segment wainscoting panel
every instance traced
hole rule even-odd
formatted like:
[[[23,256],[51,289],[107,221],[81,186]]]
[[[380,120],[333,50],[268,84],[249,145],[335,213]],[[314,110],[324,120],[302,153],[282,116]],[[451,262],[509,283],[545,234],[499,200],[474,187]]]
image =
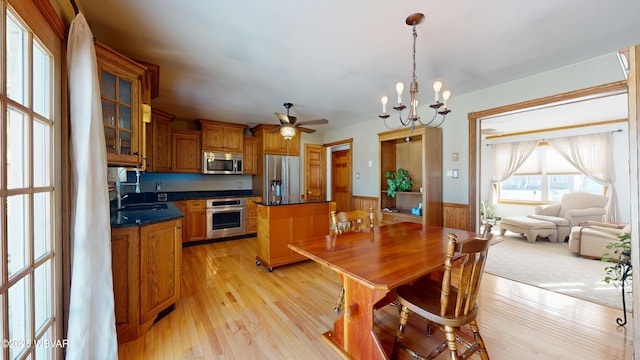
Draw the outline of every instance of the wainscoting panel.
[[[443,203],[443,226],[445,227],[459,229],[469,231],[468,226],[468,204]]]
[[[368,212],[369,208],[373,208],[376,213],[379,209],[378,205],[379,197],[356,196],[352,196],[353,202],[352,206],[352,210],[362,210]]]

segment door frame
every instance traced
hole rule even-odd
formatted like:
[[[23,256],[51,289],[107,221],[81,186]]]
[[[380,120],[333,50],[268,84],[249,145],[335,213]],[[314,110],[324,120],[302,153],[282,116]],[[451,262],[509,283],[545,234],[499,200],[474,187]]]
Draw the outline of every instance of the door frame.
[[[351,173],[349,175],[350,183],[353,184],[353,138],[350,138],[342,140],[325,144],[324,145],[327,150],[327,160],[326,164],[327,170],[327,179],[332,179],[332,173],[333,165],[331,159],[330,153],[335,149],[341,148],[347,146],[351,150],[350,153],[351,155],[348,160],[351,169]],[[326,188],[327,200],[333,200],[332,185],[332,181],[327,181]],[[353,188],[351,185],[350,189],[352,194]]]
[[[578,90],[562,93],[545,97],[502,106],[470,113],[468,115],[469,151],[469,160],[468,169],[469,173],[468,192],[469,196],[468,219],[468,229],[472,231],[479,228],[478,217],[479,192],[477,188],[479,185],[479,171],[480,161],[479,157],[480,153],[479,148],[481,142],[480,135],[480,119],[510,112],[522,111],[526,109],[541,108],[557,103],[611,93],[623,91],[627,91],[627,80],[622,80],[614,82]]]

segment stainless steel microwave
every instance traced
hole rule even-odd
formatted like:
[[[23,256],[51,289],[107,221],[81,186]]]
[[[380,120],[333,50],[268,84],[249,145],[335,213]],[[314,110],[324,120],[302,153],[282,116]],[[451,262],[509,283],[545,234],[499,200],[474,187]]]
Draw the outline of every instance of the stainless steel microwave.
[[[203,154],[203,163],[202,170],[203,174],[242,174],[243,170],[243,154],[235,154],[211,152],[204,151]]]

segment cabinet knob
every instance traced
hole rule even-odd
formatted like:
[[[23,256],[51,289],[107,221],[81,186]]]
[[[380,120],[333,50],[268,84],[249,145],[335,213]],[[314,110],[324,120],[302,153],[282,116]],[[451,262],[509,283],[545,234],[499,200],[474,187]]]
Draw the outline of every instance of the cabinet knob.
[[[137,156],[139,155],[139,152],[134,152],[133,154]]]

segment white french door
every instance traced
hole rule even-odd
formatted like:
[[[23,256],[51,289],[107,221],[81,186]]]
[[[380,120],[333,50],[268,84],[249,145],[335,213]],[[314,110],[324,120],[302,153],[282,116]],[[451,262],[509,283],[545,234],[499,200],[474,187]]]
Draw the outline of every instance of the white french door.
[[[0,67],[0,152],[1,156],[0,177],[0,299],[0,350],[4,359],[49,359],[59,357],[65,343],[61,339],[61,313],[60,238],[59,175],[60,133],[59,127],[60,109],[60,45],[51,39],[50,33],[37,33],[43,27],[43,21],[31,2],[15,2],[16,8],[11,6],[12,1],[2,0],[2,50],[5,54]]]

